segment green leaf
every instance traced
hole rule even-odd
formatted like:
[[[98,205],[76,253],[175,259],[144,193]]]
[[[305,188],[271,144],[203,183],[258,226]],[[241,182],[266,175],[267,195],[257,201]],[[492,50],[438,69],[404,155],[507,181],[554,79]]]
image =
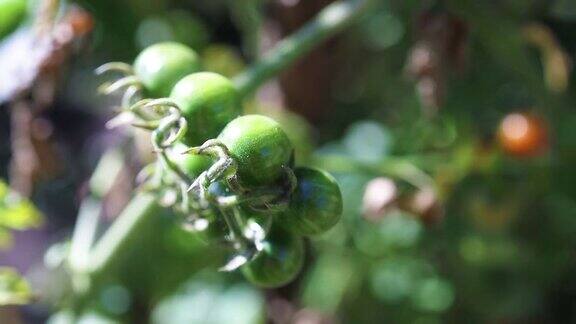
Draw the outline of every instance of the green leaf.
[[[29,285],[14,269],[6,267],[0,267],[0,306],[9,305],[22,305],[30,303],[32,296],[31,290]]]
[[[21,200],[10,206],[4,209],[0,209],[0,224],[9,228],[17,230],[23,230],[32,228],[36,228],[42,224],[42,218],[40,214],[36,208],[29,202],[24,200]]]
[[[16,230],[23,230],[40,226],[42,223],[42,218],[40,213],[31,202],[21,197],[16,193],[10,190],[8,186],[4,182],[0,180],[0,227],[5,227]]]

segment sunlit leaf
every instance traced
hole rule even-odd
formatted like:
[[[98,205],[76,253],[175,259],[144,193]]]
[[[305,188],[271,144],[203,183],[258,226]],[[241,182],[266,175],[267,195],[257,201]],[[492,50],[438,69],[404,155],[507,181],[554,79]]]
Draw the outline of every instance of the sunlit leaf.
[[[41,225],[42,221],[42,217],[39,211],[27,200],[22,198],[16,193],[10,190],[7,184],[0,179],[0,250],[10,248],[12,243],[12,236],[9,230],[23,230],[37,227]]]
[[[32,298],[31,290],[28,284],[14,269],[6,267],[0,267],[0,306],[5,305],[21,305],[29,303]]]
[[[0,225],[17,230],[22,230],[37,227],[43,222],[40,214],[36,208],[28,201],[24,200],[18,200],[17,202],[11,203],[3,209],[0,209]]]
[[[6,183],[0,180],[0,226],[4,226],[16,230],[22,230],[39,226],[42,222],[42,218],[40,212],[33,206],[31,202],[21,197],[16,193],[10,190]]]

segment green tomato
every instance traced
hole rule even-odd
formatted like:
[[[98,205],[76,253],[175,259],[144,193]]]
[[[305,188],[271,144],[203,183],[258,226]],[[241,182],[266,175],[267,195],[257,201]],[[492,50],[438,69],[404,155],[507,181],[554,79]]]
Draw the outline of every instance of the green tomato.
[[[2,38],[9,34],[17,28],[24,18],[26,14],[27,8],[27,0],[0,0],[0,38]]]
[[[263,250],[252,260],[240,268],[246,279],[254,284],[262,287],[271,288],[283,286],[293,280],[300,271],[304,262],[304,246],[302,238],[277,226],[273,226],[268,233],[263,244]]]
[[[203,155],[185,154],[181,154],[189,148],[185,145],[178,142],[170,152],[169,155],[170,160],[173,162],[192,179],[198,177],[202,172],[207,170],[212,164],[213,160],[209,157]]]
[[[147,94],[153,97],[167,97],[177,82],[188,74],[200,71],[200,64],[198,56],[194,50],[182,44],[174,42],[163,42],[148,47],[139,54],[134,63],[134,68],[135,74],[143,84]]]
[[[315,169],[307,168],[296,168],[294,171],[298,182],[295,191],[291,194],[289,206],[286,211],[279,216],[279,220],[284,226],[298,234],[305,235],[317,235],[322,233],[333,227],[340,219],[343,207],[342,196],[339,186],[333,177],[327,172]]]
[[[194,146],[199,145],[209,139],[215,138],[224,127],[241,113],[241,106],[239,94],[230,80],[218,74],[210,72],[199,72],[187,76],[180,80],[174,87],[170,96],[179,106],[188,122],[188,130],[183,141],[188,145]]]
[[[238,175],[241,182],[247,185],[264,185],[269,184],[277,180],[282,175],[283,171],[282,167],[289,165],[293,149],[291,142],[279,124],[271,118],[260,115],[245,115],[230,122],[217,138],[229,149],[232,157],[236,160],[238,167]]]

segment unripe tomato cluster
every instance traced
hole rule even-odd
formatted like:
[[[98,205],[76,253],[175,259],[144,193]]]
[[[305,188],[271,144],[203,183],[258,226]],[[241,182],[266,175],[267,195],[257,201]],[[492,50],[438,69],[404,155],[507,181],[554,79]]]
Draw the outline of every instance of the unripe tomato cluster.
[[[162,105],[178,108],[177,118],[185,118],[185,133],[166,131],[177,140],[167,147],[157,144],[164,152],[159,155],[181,188],[183,184],[190,188],[180,196],[185,214],[185,225],[202,240],[209,243],[227,242],[236,249],[236,256],[246,260],[226,269],[241,267],[242,272],[249,281],[263,287],[275,287],[283,285],[293,280],[303,266],[304,254],[303,237],[323,234],[339,221],[342,211],[342,198],[339,186],[331,175],[321,170],[304,167],[294,167],[294,149],[286,133],[274,119],[260,115],[241,115],[241,97],[231,81],[216,73],[201,71],[200,64],[193,50],[177,43],[163,43],[150,46],[138,56],[132,69],[122,68],[132,72],[128,85],[137,84],[142,96],[147,98],[147,106],[136,103],[133,107],[149,107],[163,112]],[[174,116],[169,115],[157,123],[144,119],[147,123],[165,131]]]

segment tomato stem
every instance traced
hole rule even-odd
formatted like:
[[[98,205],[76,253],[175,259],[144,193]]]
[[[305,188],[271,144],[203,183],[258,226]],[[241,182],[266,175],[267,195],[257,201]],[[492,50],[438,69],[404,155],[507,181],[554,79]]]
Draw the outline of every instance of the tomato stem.
[[[140,228],[146,224],[147,220],[157,214],[161,208],[157,201],[157,197],[149,193],[138,193],[106,232],[93,249],[90,271],[93,274],[99,274],[110,268],[115,262],[121,258],[124,250],[128,247]]]
[[[295,33],[279,42],[276,47],[266,54],[249,69],[235,78],[234,82],[242,97],[250,96],[257,88],[269,79],[275,76],[309,52],[321,43],[347,27],[369,10],[379,0],[368,0],[346,1],[341,0],[330,5],[325,8],[311,21]]]
[[[90,265],[85,269],[72,269],[78,271],[73,274],[74,299],[71,306],[73,312],[78,316],[83,310],[86,304],[95,294],[101,282],[107,275],[121,264],[133,247],[141,237],[143,233],[150,232],[147,227],[162,210],[157,198],[153,193],[141,192],[136,194],[128,205],[90,251]]]

